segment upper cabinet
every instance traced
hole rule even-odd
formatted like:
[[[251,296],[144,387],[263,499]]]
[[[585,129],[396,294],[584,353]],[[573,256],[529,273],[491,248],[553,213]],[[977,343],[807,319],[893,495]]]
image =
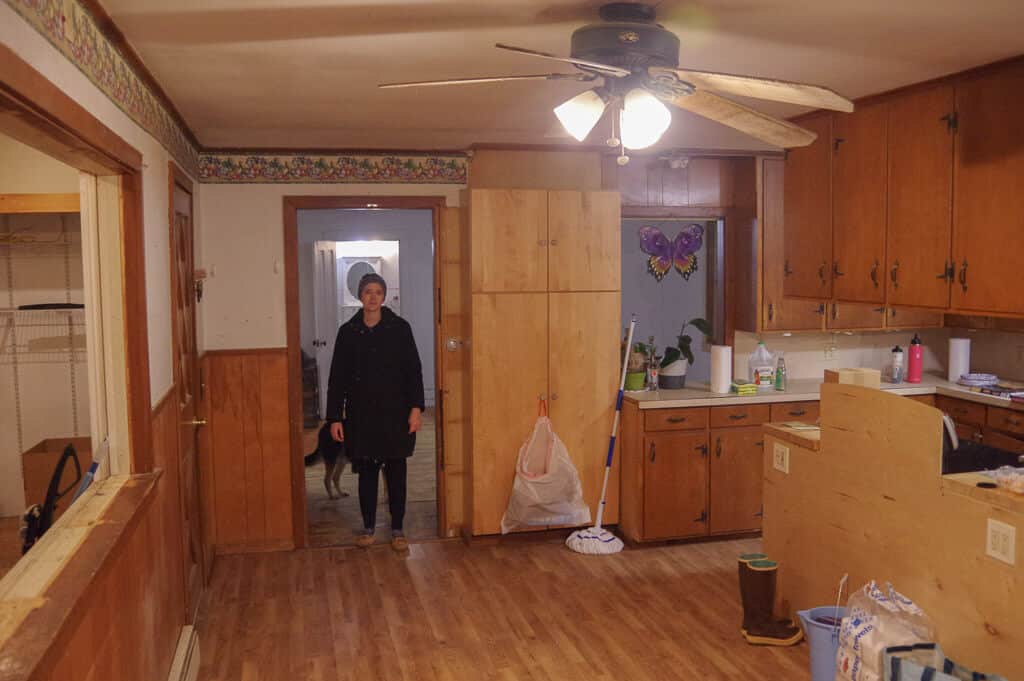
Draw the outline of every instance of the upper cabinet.
[[[887,108],[884,104],[862,107],[852,114],[834,117],[832,151],[832,275],[833,296],[838,300],[881,304],[885,294],[881,269],[885,259],[886,208],[886,146]]]
[[[782,264],[784,275],[784,292],[786,296],[812,298],[831,298],[832,232],[832,186],[830,169],[832,142],[832,114],[824,113],[800,119],[799,125],[817,134],[817,139],[809,146],[790,150],[787,155],[784,188],[784,242],[785,256]]]
[[[889,302],[898,305],[944,308],[949,305],[949,278],[952,196],[954,127],[954,98],[952,85],[942,85],[893,98],[889,105],[888,146],[888,204],[886,277],[889,283],[887,293]]]
[[[618,291],[621,286],[621,235],[620,202],[618,192],[553,191],[548,193],[548,282],[550,291]]]
[[[1024,266],[1024,114],[1024,62],[1018,62],[995,71],[965,80],[956,87],[957,124],[954,185],[953,255],[956,279],[952,287],[952,307],[956,310],[1024,315],[1024,299],[1019,284]]]

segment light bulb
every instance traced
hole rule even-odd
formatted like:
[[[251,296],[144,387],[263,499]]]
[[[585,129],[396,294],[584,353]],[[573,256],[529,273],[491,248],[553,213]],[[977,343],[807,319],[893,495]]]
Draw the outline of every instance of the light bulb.
[[[567,132],[580,142],[584,141],[600,119],[606,106],[606,101],[595,90],[588,90],[563,103],[554,109],[555,114]]]
[[[642,149],[650,146],[659,140],[671,123],[671,113],[667,106],[648,91],[641,88],[636,88],[626,93],[620,118],[621,124],[621,137],[624,146],[629,149]]]

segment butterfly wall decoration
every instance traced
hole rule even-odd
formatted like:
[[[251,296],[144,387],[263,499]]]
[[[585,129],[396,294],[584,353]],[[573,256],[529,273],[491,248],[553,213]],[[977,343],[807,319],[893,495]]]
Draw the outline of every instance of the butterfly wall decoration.
[[[648,255],[647,270],[660,282],[673,266],[687,281],[698,268],[697,254],[703,243],[704,227],[699,224],[687,224],[671,242],[657,227],[641,227],[639,231],[642,250]]]

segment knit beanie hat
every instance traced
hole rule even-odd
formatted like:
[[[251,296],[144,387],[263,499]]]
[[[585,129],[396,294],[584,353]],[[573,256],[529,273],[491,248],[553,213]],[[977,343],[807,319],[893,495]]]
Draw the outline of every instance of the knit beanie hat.
[[[384,279],[379,274],[371,272],[361,277],[358,286],[358,297],[361,298],[364,288],[368,285],[372,283],[378,284],[382,287],[385,297],[387,293],[387,285]]]

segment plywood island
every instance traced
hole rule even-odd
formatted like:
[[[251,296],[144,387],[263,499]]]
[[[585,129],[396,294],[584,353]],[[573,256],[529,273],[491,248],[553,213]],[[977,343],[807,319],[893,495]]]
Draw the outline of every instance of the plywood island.
[[[975,473],[942,476],[942,416],[935,408],[874,389],[840,384],[821,386],[821,431],[801,431],[774,424],[765,425],[763,538],[765,553],[781,563],[777,594],[779,611],[793,616],[796,610],[835,603],[838,580],[848,572],[851,589],[873,580],[889,582],[920,605],[934,621],[939,642],[950,657],[975,670],[1024,680],[1024,509],[1024,497],[1002,489],[982,489],[975,483],[986,479]],[[1008,563],[987,554],[990,520],[1012,527],[1017,537]]]

